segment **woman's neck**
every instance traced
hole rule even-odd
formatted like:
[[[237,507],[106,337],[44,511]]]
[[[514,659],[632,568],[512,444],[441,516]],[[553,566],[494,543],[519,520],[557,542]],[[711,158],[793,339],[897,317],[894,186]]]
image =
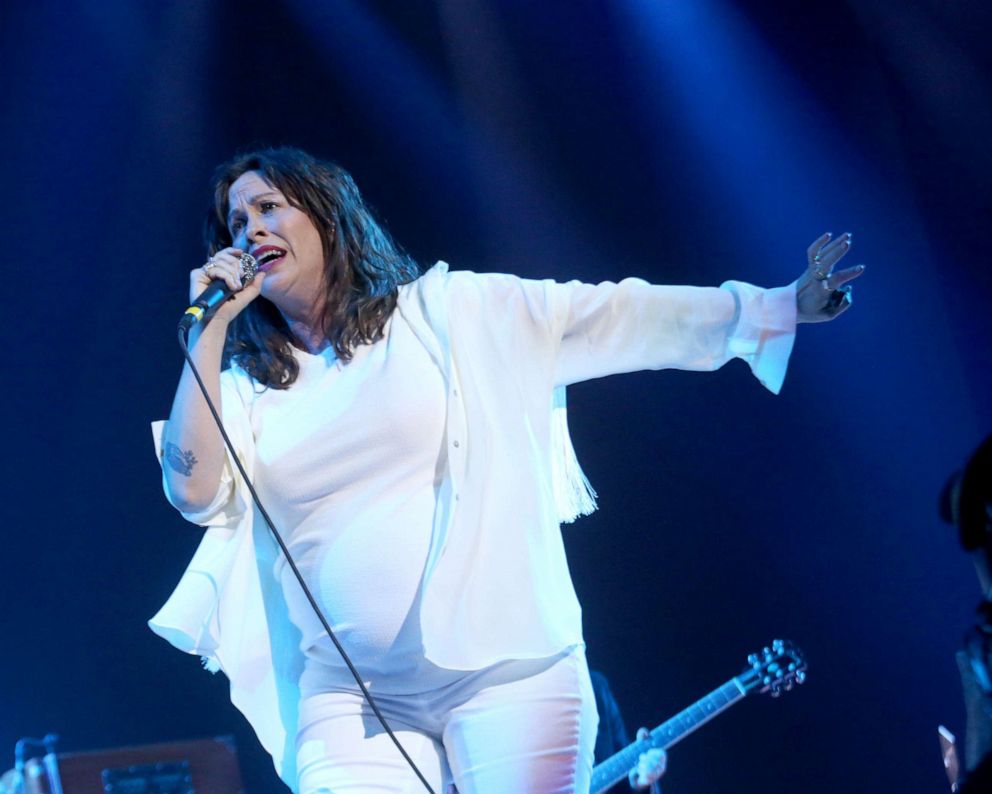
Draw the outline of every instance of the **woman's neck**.
[[[298,345],[312,354],[318,354],[331,344],[325,334],[323,323],[323,312],[313,311],[309,316],[301,317],[296,317],[283,313],[289,332]]]

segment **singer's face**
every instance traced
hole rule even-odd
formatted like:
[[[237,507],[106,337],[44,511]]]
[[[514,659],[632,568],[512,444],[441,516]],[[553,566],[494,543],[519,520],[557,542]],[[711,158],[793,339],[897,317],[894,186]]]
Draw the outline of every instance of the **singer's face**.
[[[261,294],[290,314],[308,313],[316,296],[323,294],[324,264],[323,246],[318,230],[307,214],[292,205],[278,189],[270,185],[256,172],[246,172],[233,183],[228,191],[229,207],[228,224],[233,246],[253,254],[258,261],[259,271],[266,274],[261,287]]]

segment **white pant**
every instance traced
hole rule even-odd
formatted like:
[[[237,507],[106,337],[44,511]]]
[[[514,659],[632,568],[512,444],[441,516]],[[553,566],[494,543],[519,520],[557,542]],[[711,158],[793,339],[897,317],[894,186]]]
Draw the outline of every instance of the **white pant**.
[[[453,783],[459,794],[568,794],[588,791],[598,719],[583,649],[579,648],[549,659],[504,662],[482,671],[463,674],[453,683],[420,694],[374,694],[377,704],[402,744],[437,794],[444,794]],[[306,691],[301,702],[297,752],[300,794],[378,793],[403,794],[426,791],[359,694],[339,686],[316,687],[313,670],[308,670]]]

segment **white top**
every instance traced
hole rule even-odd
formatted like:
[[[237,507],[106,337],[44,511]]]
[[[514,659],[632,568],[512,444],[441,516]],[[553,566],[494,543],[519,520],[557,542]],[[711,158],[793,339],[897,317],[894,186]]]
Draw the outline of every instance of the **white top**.
[[[298,352],[299,376],[289,390],[269,389],[255,395],[247,409],[256,446],[255,485],[319,606],[358,669],[382,691],[424,691],[425,678],[436,672],[425,664],[420,629],[418,593],[430,548],[437,489],[445,463],[444,416],[446,390],[443,376],[402,315],[397,312],[389,321],[379,342],[357,348],[351,361],[342,367],[330,346],[318,356]],[[283,556],[278,557],[276,568],[292,621],[302,633],[300,649],[324,665],[344,669],[345,679],[355,685]]]
[[[659,287],[634,279],[596,285],[523,280],[512,276],[450,272],[441,262],[414,283],[401,287],[397,310],[424,347],[445,382],[445,466],[440,475],[419,613],[425,659],[442,668],[476,671],[502,660],[545,657],[582,642],[580,612],[568,573],[559,523],[589,509],[564,425],[564,386],[581,380],[641,369],[715,369],[733,357],[743,358],[762,383],[775,393],[780,389],[794,338],[796,312],[794,286],[769,291],[734,281],[719,288]],[[287,784],[295,788],[294,752],[297,689],[302,663],[299,632],[289,619],[281,588],[272,572],[279,553],[229,466],[216,499],[204,512],[186,517],[209,528],[175,593],[151,622],[152,629],[181,649],[209,657],[231,680],[232,701],[248,716]],[[251,478],[258,464],[258,450],[249,418],[255,390],[245,373],[234,369],[222,375],[223,419]]]

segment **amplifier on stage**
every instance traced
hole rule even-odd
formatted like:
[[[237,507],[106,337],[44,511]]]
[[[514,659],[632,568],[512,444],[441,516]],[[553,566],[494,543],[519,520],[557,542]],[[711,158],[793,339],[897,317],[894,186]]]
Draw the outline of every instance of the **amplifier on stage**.
[[[49,753],[43,757],[28,759],[0,778],[0,794],[241,794],[242,786],[234,737],[225,736],[207,739],[155,744],[75,753]]]

